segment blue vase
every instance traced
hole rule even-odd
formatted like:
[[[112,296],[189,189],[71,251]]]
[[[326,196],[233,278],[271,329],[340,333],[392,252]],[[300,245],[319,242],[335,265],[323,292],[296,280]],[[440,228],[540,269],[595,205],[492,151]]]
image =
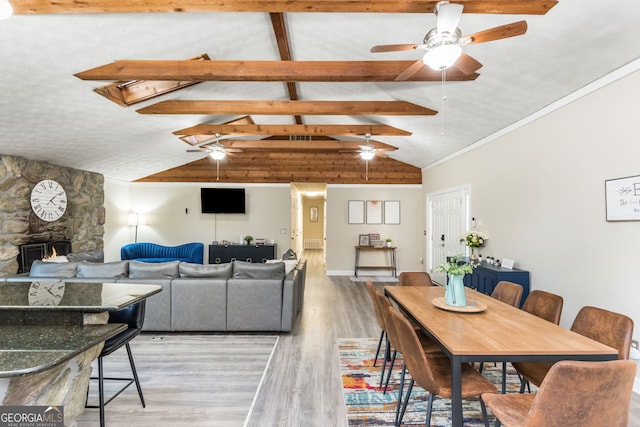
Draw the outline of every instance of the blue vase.
[[[463,279],[465,274],[459,275],[448,274],[448,280],[445,291],[445,297],[447,305],[464,307],[467,306]]]

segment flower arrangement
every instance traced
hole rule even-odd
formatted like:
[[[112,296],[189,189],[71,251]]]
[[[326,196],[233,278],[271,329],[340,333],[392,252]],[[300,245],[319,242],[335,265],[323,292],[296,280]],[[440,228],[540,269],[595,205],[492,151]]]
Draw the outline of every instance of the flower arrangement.
[[[470,231],[463,234],[460,238],[460,242],[465,244],[467,246],[472,248],[483,247],[485,243],[488,238],[484,233],[476,231]]]
[[[448,261],[440,263],[436,268],[436,271],[439,272],[454,275],[458,275],[471,274],[474,268],[478,266],[478,264],[473,262],[468,263],[463,261],[462,255],[457,255],[453,257],[450,257]]]

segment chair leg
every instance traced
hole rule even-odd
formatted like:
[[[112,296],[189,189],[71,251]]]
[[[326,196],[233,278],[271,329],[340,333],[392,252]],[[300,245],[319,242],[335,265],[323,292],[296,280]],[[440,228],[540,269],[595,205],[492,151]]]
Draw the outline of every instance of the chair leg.
[[[506,362],[502,362],[502,394],[505,394],[506,392],[506,379],[507,369]]]
[[[392,356],[387,374],[387,379],[386,379],[384,388],[383,393],[386,393],[390,379],[390,376],[392,372],[395,361],[397,355],[397,351],[394,350]]]
[[[398,424],[399,413],[400,411],[405,379],[406,367],[404,360],[403,359],[403,363],[401,375],[400,382],[398,390],[398,395],[396,407],[396,411],[395,420],[396,424]]]
[[[376,355],[375,357],[373,366],[376,367],[379,356],[382,343],[383,340],[385,336],[385,332],[386,331],[382,330],[380,336],[376,351]]]
[[[402,420],[404,416],[412,390],[414,384],[414,380],[413,377],[410,381],[407,393],[405,397],[405,400],[402,406],[400,413],[400,415],[396,422],[396,427],[398,427],[402,424]]]
[[[130,364],[135,382],[137,389],[142,405],[143,408],[147,407],[146,406],[143,395],[137,372],[132,354],[129,343],[126,343],[126,348]]]
[[[484,402],[480,396],[479,399],[479,400],[483,417],[483,422],[484,420],[485,427],[490,427],[489,421],[485,403]]]
[[[434,394],[429,392],[429,395],[427,405],[427,410],[425,423],[425,427],[429,427],[431,425],[430,421],[431,419],[433,402],[434,398]]]
[[[387,361],[388,360],[390,359],[390,342],[387,335],[385,353],[383,360],[383,363],[381,371],[381,377],[380,381],[379,388],[382,388],[382,384],[383,384]]]
[[[99,379],[98,377],[99,385],[99,414],[100,426],[103,427],[105,426],[105,418],[104,387],[103,363],[103,357],[98,357],[98,363]]]

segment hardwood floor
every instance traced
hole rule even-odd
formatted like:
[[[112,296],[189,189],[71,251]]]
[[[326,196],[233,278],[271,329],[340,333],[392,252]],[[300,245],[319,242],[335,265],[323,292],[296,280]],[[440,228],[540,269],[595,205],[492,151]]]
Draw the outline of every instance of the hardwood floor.
[[[308,260],[304,308],[297,327],[291,334],[279,334],[279,340],[251,415],[244,426],[251,427],[316,427],[347,427],[338,362],[336,339],[341,338],[378,337],[380,332],[372,312],[369,298],[364,283],[351,283],[347,277],[326,277],[321,250],[310,250],[301,255]],[[156,412],[147,398],[147,409],[140,409],[134,387],[129,398],[120,396],[107,407],[107,426],[149,426],[160,427],[171,425],[197,426],[200,414],[196,414],[188,401],[164,402],[162,410]],[[151,366],[138,367],[141,376],[149,374],[160,375],[168,369],[171,381],[189,382],[197,400],[211,399],[211,406],[236,406],[238,402],[229,401],[223,402],[211,395],[201,396],[200,389],[216,381],[209,375],[198,374],[188,378],[176,377],[172,373],[180,369],[180,360],[166,361],[161,358]],[[629,427],[640,427],[640,396],[634,394]],[[206,425],[242,426],[241,418],[226,419],[222,416]],[[98,414],[94,412],[88,416],[86,410],[77,423],[79,427],[94,425]],[[116,421],[109,414],[115,405],[126,405]],[[211,360],[211,355],[198,353],[203,363]],[[251,397],[245,396],[242,403],[250,403]],[[197,359],[189,359],[190,363],[197,363]],[[193,353],[188,349],[184,349],[185,353]]]

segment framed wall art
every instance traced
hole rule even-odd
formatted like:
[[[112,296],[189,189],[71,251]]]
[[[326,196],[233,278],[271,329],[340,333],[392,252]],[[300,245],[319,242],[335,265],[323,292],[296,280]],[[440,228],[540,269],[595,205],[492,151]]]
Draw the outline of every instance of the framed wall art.
[[[384,201],[384,224],[400,224],[400,201]]]
[[[365,220],[364,214],[365,210],[365,202],[362,200],[348,200],[348,224],[364,224]]]
[[[367,234],[360,234],[359,237],[359,246],[369,246],[370,241],[369,240],[369,235]]]
[[[368,200],[366,206],[366,218],[367,224],[382,224],[383,203],[379,200]]]
[[[310,209],[310,222],[318,222],[318,207],[316,206],[311,206]]]
[[[605,180],[605,197],[606,221],[640,221],[640,175],[627,177]]]

